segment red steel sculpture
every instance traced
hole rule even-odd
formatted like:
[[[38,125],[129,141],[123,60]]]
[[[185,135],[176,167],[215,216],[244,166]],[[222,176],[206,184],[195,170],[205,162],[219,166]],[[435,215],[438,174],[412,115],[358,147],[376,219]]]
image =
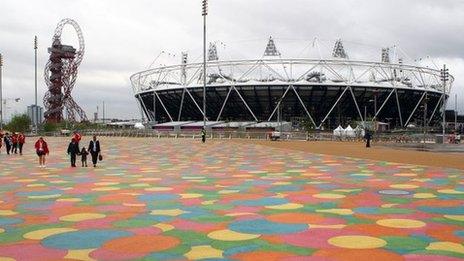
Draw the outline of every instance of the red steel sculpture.
[[[52,45],[48,50],[50,57],[45,67],[44,76],[46,85],[48,86],[48,90],[44,97],[44,103],[46,110],[44,116],[47,122],[55,123],[63,121],[63,110],[66,110],[67,121],[77,122],[77,117],[82,121],[88,121],[84,111],[74,100],[71,93],[76,81],[78,72],[78,68],[83,58],[85,46],[82,32],[77,22],[71,19],[63,19],[58,24],[52,40]],[[68,24],[71,25],[77,33],[79,44],[79,48],[77,51],[73,46],[61,44],[61,36],[64,26]]]

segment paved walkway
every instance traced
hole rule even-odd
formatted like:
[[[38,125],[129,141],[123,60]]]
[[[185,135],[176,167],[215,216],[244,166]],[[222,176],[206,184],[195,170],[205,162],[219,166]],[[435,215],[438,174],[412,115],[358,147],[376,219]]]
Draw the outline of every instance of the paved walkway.
[[[65,141],[61,139],[49,139],[52,154],[46,169],[36,168],[36,158],[28,145],[24,156],[6,156],[3,151],[0,157],[0,260],[57,260],[65,258],[74,260],[197,259],[278,260],[417,260],[460,260],[464,257],[464,176],[461,170],[419,166],[315,154],[299,151],[285,151],[259,145],[224,141],[211,142],[204,146],[193,140],[151,140],[135,139],[102,140],[104,160],[99,168],[68,168],[65,152]]]

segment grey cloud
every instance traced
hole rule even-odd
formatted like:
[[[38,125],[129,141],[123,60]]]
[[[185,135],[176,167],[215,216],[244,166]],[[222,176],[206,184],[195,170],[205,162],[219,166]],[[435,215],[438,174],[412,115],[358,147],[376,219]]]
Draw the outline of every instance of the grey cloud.
[[[74,92],[77,100],[90,115],[95,109],[95,105],[105,99],[114,116],[128,118],[136,117],[139,113],[129,82],[129,75],[145,68],[161,50],[177,53],[188,49],[192,61],[201,56],[202,38],[201,0],[138,0],[134,1],[112,0],[40,0],[0,0],[0,51],[5,55],[4,84],[6,96],[22,95],[26,102],[32,102],[33,66],[32,38],[36,34],[39,38],[39,86],[41,97],[46,90],[41,75],[48,56],[46,49],[50,44],[54,29],[59,20],[65,17],[73,18],[81,25],[86,42],[86,52]],[[456,0],[435,1],[431,0],[384,0],[372,1],[350,0],[325,1],[321,0],[233,0],[209,0],[208,39],[221,41],[226,44],[225,50],[219,48],[220,55],[225,59],[236,58],[256,58],[261,56],[268,36],[273,35],[282,53],[291,56],[298,55],[317,36],[329,53],[334,39],[341,38],[345,40],[347,49],[353,56],[369,55],[373,59],[378,59],[381,46],[392,46],[397,44],[413,59],[429,56],[439,65],[447,63],[456,78],[454,90],[464,101],[464,38],[461,34],[464,27],[464,1]],[[75,38],[69,29],[64,31],[64,40],[75,45]],[[164,57],[154,64],[178,62],[179,56],[173,58]],[[464,111],[464,102],[460,102],[460,108]]]

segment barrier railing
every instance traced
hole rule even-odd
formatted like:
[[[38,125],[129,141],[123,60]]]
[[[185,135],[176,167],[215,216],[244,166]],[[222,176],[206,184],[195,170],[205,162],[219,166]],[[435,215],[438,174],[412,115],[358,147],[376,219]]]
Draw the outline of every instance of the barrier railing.
[[[93,136],[91,135],[114,137],[154,138],[161,139],[200,139],[201,135],[199,131],[184,130],[180,131],[156,130],[115,129],[111,130],[93,129],[95,130],[83,130],[79,132],[86,136]],[[392,133],[375,133],[372,138],[372,142],[383,143],[434,143],[438,140],[436,134],[410,133],[404,134]],[[364,140],[363,137],[336,136],[329,132],[310,133],[300,132],[283,132],[281,136],[280,140],[318,141],[360,142]],[[248,131],[216,131],[214,130],[207,133],[207,138],[216,140],[229,139],[241,139],[270,140],[270,132]],[[49,132],[41,134],[44,136],[65,136],[58,132]]]

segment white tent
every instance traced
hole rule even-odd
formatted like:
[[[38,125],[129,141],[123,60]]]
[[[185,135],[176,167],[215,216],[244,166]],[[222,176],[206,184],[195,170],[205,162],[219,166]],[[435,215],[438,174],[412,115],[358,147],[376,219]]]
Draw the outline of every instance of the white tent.
[[[333,131],[333,135],[336,136],[340,137],[344,134],[344,130],[340,125]]]
[[[344,131],[344,135],[347,137],[355,137],[356,135],[356,134],[353,128],[349,125],[348,125],[346,129]]]
[[[145,129],[145,126],[140,122],[138,122],[134,124],[134,128],[137,129]]]

